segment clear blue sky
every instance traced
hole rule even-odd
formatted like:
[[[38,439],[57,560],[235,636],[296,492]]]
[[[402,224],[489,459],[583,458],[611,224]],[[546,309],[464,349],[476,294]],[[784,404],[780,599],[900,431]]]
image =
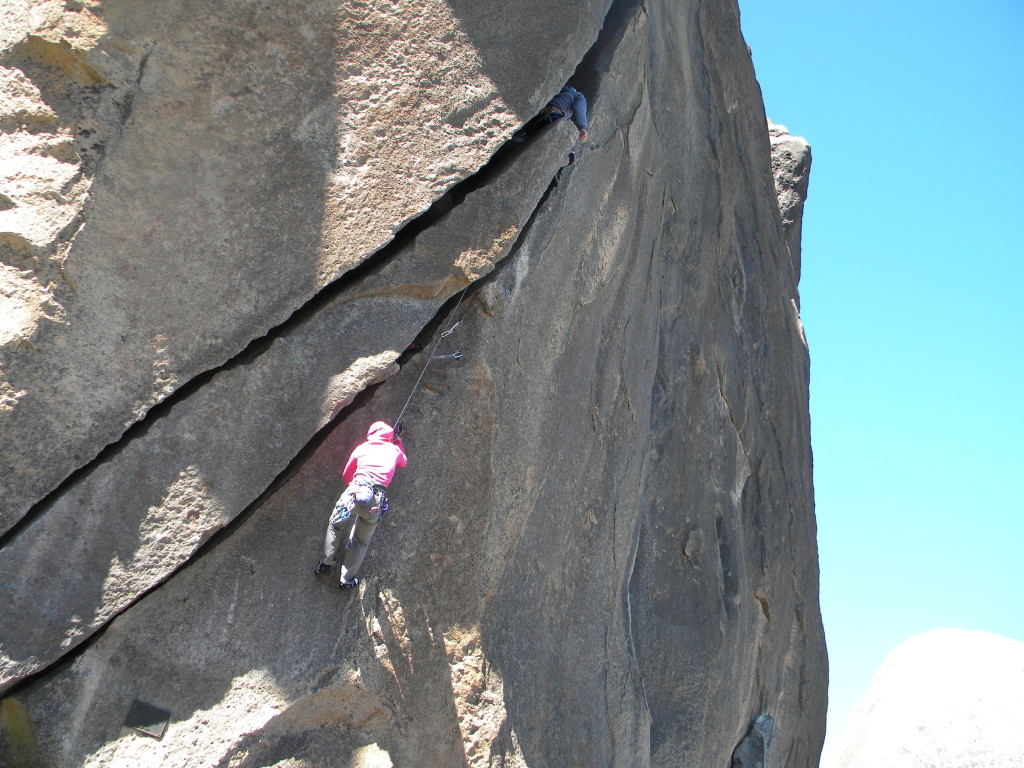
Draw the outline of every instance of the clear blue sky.
[[[858,2],[740,0],[744,34],[750,46],[769,117],[811,142],[813,163],[804,221],[802,314],[811,350],[811,408],[822,603],[830,660],[829,755],[848,716],[890,649],[919,632],[946,627],[981,629],[1024,641],[1024,105],[1024,2],[1017,0]]]

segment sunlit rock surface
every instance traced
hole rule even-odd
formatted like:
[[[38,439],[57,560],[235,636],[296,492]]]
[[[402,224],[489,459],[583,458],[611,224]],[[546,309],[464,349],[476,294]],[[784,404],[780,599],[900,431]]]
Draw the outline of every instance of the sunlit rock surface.
[[[772,150],[772,167],[787,243],[791,253],[798,278],[800,274],[802,225],[804,203],[807,198],[811,160],[810,146],[805,139],[790,135],[787,127],[769,122],[769,131]]]

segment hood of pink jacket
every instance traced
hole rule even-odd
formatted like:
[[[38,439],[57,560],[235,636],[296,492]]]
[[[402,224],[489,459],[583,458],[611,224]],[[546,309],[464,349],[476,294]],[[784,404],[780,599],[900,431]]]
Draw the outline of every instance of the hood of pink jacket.
[[[390,442],[394,435],[394,430],[389,424],[383,421],[377,421],[370,425],[367,434],[367,440],[374,443]]]

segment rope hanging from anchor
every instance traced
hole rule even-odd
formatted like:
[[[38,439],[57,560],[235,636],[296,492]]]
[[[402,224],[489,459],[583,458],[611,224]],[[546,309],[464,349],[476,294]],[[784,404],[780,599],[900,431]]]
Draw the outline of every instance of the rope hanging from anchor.
[[[452,334],[462,324],[462,318],[458,319],[454,324],[448,325],[451,321],[459,307],[470,285],[467,285],[462,291],[455,305],[449,315],[447,323],[447,329],[440,334],[435,342],[415,383],[397,419],[391,423],[395,424],[395,437],[401,434],[401,420],[422,380],[431,361],[445,359],[460,359],[463,355],[461,350],[450,354],[438,355],[436,353],[441,340]]]

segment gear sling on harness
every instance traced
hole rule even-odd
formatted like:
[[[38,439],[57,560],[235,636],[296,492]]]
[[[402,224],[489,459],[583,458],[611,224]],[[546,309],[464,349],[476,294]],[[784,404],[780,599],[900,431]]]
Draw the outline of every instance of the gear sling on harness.
[[[388,510],[389,506],[385,486],[354,481],[351,485],[353,489],[352,498],[355,503],[370,507],[370,512],[377,510],[382,517]],[[330,522],[333,526],[350,519],[352,512],[351,507],[344,502],[347,494],[343,494],[337,501]]]

